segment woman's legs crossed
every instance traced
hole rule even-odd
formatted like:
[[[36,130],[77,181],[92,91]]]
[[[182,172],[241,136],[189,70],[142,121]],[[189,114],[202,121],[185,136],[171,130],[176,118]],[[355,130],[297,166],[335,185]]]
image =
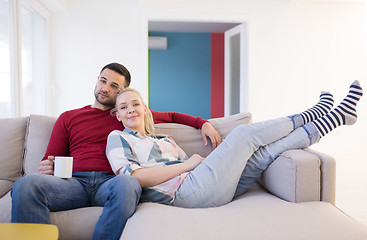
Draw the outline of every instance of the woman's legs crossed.
[[[288,150],[299,149],[307,148],[320,140],[319,134],[315,126],[311,124],[306,124],[306,125],[293,131],[292,133],[285,137],[275,142],[265,146],[260,147],[259,150],[254,153],[248,161],[242,173],[239,181],[237,187],[234,197],[235,198],[241,195],[247,191],[256,181],[262,174],[267,167],[278,157],[284,152]]]
[[[329,111],[333,104],[333,99],[331,94],[327,92],[323,92],[320,96],[320,101],[313,107],[300,114],[273,120],[241,126],[232,131],[216,149],[197,167],[187,176],[176,194],[176,198],[173,204],[177,206],[186,207],[209,207],[222,205],[231,201],[235,193],[236,188],[242,172],[244,169],[247,161],[260,147],[265,146],[278,140],[286,136],[292,132],[294,128],[301,126],[307,122],[324,115]]]
[[[233,130],[213,152],[198,166],[186,177],[176,194],[176,198],[173,204],[177,206],[186,207],[210,207],[222,205],[231,201],[241,174],[245,166],[247,161],[256,150],[260,147],[268,144],[286,136],[293,130],[293,123],[291,118],[285,117],[278,119],[240,126]]]

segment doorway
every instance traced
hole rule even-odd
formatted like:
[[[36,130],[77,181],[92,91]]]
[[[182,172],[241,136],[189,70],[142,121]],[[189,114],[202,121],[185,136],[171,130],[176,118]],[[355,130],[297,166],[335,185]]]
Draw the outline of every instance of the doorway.
[[[247,93],[248,82],[247,65],[247,28],[246,23],[240,22],[200,22],[178,21],[148,21],[148,32],[155,36],[161,35],[167,38],[167,49],[153,50],[148,51],[149,57],[149,102],[153,110],[164,111],[178,111],[197,116],[199,115],[205,118],[221,117],[235,114],[239,112],[247,111],[248,102]],[[200,60],[194,64],[193,70],[188,69],[184,77],[200,76],[204,70],[205,72],[204,77],[200,77],[193,82],[170,76],[166,79],[161,75],[157,76],[153,73],[166,71],[168,66],[176,61],[181,61],[183,57],[177,55],[173,58],[167,60],[169,64],[163,64],[166,68],[158,69],[154,69],[157,65],[153,61],[165,61],[161,58],[157,58],[157,54],[161,56],[168,55],[172,48],[177,46],[178,36],[182,36],[182,40],[189,35],[209,39],[211,39],[205,44],[211,47],[216,40],[216,46],[218,49],[218,41],[214,38],[209,36],[223,37],[222,46],[222,61],[216,62],[217,65],[213,66],[213,59],[211,56],[207,57],[203,57],[208,51],[207,46],[196,46],[197,50],[193,50]],[[172,92],[176,93],[177,99],[167,98],[165,102],[161,96],[170,91],[170,86],[172,86]],[[213,69],[217,70],[221,64],[223,69],[223,76],[216,76],[218,71],[212,71]],[[180,94],[184,93],[184,97],[178,95],[177,88]],[[176,35],[176,39],[169,38]],[[215,54],[212,48],[211,55]],[[177,72],[178,76],[184,73]],[[215,58],[220,58],[220,54]]]

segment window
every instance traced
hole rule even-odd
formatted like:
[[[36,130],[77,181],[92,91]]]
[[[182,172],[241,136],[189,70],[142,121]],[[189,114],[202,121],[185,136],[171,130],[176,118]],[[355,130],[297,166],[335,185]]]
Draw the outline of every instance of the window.
[[[11,103],[11,99],[10,62],[10,52],[9,29],[9,2],[6,0],[0,0],[0,87],[1,85],[0,92],[0,117],[10,117],[11,108],[10,103]]]
[[[0,0],[0,75],[0,117],[7,117],[26,116],[32,113],[39,114],[47,114],[48,110],[47,71],[47,20],[48,14],[38,2],[34,0]]]

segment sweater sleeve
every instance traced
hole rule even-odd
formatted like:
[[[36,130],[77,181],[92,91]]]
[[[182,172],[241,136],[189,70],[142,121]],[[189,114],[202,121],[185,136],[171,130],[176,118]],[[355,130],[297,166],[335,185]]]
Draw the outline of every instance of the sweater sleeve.
[[[69,151],[69,145],[68,141],[69,137],[68,131],[66,126],[67,121],[66,118],[66,113],[64,113],[60,115],[60,116],[56,121],[53,128],[49,142],[47,147],[46,152],[42,160],[44,160],[48,158],[48,156],[67,156],[70,154]]]
[[[154,123],[176,123],[190,126],[196,128],[201,129],[202,125],[208,121],[200,117],[196,117],[186,114],[174,112],[161,112],[151,111],[153,117]]]

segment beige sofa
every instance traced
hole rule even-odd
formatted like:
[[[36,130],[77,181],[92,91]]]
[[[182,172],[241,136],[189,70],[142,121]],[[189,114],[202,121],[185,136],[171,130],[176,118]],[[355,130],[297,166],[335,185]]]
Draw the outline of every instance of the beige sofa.
[[[307,149],[289,151],[285,152],[267,169],[254,187],[247,193],[222,207],[206,209],[185,209],[151,203],[139,204],[135,214],[128,222],[122,235],[122,239],[229,239],[325,239],[358,240],[367,239],[367,227],[348,216],[334,206],[335,198],[335,161],[331,156]],[[14,182],[25,174],[37,172],[39,163],[45,151],[55,119],[47,116],[33,115],[22,118],[0,119],[0,222],[11,222],[11,200],[10,191]],[[60,233],[60,239],[91,239],[94,227],[101,212],[101,207],[85,208],[51,213],[51,222],[58,226]],[[210,152],[210,146],[205,147],[201,138],[200,131],[189,127],[175,124],[158,124],[157,128],[158,132],[171,135],[189,155],[196,152],[204,156]],[[212,123],[224,138],[236,125],[251,122],[251,114],[245,113],[224,118],[212,119]]]

